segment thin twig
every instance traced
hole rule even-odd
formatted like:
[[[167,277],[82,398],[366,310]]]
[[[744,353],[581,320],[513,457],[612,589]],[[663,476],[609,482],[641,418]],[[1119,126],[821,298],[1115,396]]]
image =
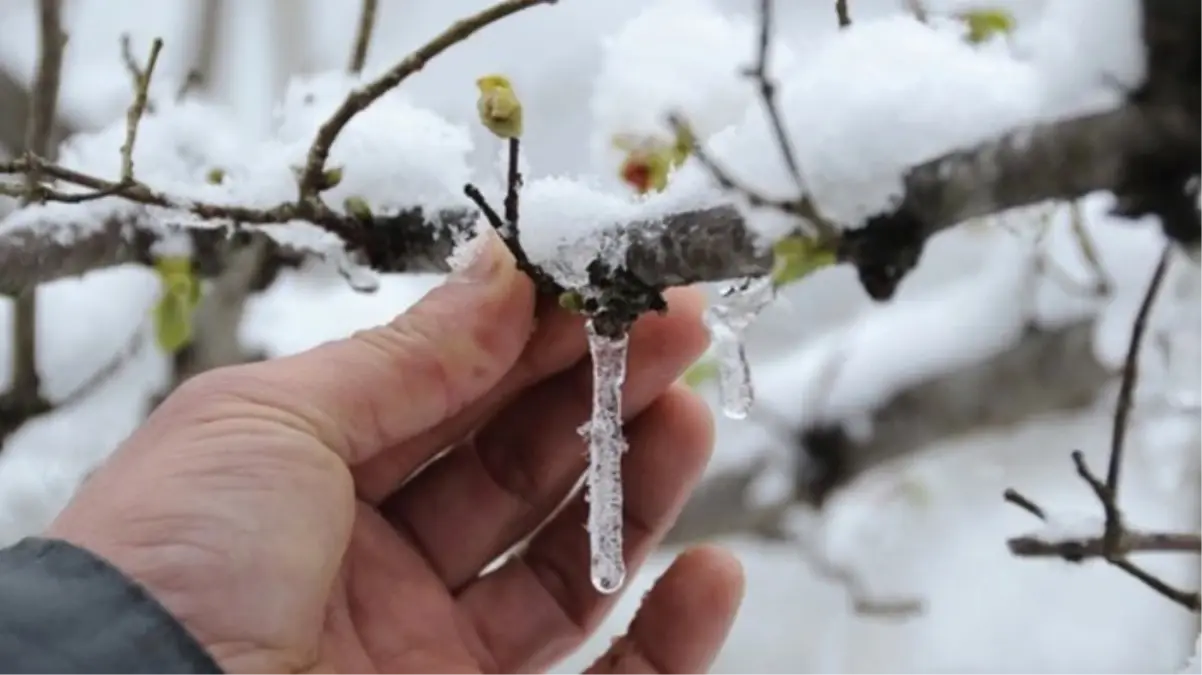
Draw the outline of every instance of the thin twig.
[[[121,184],[128,184],[134,181],[133,162],[133,152],[136,141],[138,128],[142,118],[148,109],[149,87],[163,44],[161,38],[154,38],[145,68],[140,67],[131,60],[129,35],[124,35],[122,39],[123,51],[127,56],[134,86],[134,98],[127,111],[125,139],[120,151],[121,157]]]
[[[1078,563],[1090,558],[1099,558],[1130,575],[1161,595],[1195,613],[1199,613],[1202,603],[1199,592],[1191,592],[1176,588],[1133,563],[1126,556],[1133,552],[1157,552],[1198,553],[1202,543],[1198,534],[1141,532],[1127,530],[1120,516],[1118,508],[1101,480],[1092,474],[1085,464],[1081,452],[1073,452],[1073,460],[1077,467],[1077,471],[1102,503],[1107,519],[1102,534],[1090,537],[1074,537],[1051,540],[1038,536],[1022,536],[1009,539],[1007,545],[1012,554],[1021,557],[1059,557],[1067,562]],[[1030,499],[1011,489],[1006,491],[1005,500],[1046,521],[1045,510]],[[1109,528],[1114,521],[1118,523],[1117,536],[1113,536]]]
[[[362,72],[365,64],[377,15],[378,5],[378,0],[362,0],[355,38],[348,68],[349,73],[356,75]]]
[[[1197,534],[1140,533],[1128,530],[1118,503],[1118,491],[1127,430],[1135,388],[1138,381],[1138,360],[1150,313],[1164,280],[1173,250],[1171,241],[1164,246],[1133,323],[1113,419],[1108,468],[1105,481],[1097,477],[1089,468],[1081,451],[1075,450],[1070,454],[1078,476],[1088,485],[1103,508],[1105,520],[1101,537],[1075,538],[1052,541],[1035,537],[1018,537],[1008,541],[1009,549],[1016,555],[1027,557],[1058,556],[1070,562],[1078,562],[1089,557],[1101,557],[1162,595],[1198,613],[1201,605],[1199,593],[1177,589],[1129,561],[1127,555],[1135,551],[1184,552],[1200,552],[1202,545]],[[1005,500],[1046,521],[1046,515],[1042,508],[1012,488],[1005,492]]]
[[[924,24],[929,24],[929,14],[924,4],[923,0],[902,0],[905,7],[916,20]]]
[[[498,234],[515,260],[516,266],[531,279],[540,292],[557,295],[566,290],[538,265],[532,262],[519,240],[517,227],[518,213],[517,189],[512,181],[516,177],[512,175],[504,206],[506,214],[503,218],[490,204],[478,188],[471,184],[465,185],[464,193],[479,209],[489,224]],[[516,144],[510,144],[510,150],[514,152]],[[515,164],[511,155],[511,167]],[[520,176],[516,176],[517,181],[520,182]]]
[[[771,198],[736,179],[702,148],[700,143],[693,142],[692,154],[722,188],[739,194],[754,208],[772,208],[805,220],[813,226],[820,241],[832,246],[838,241],[839,230],[821,214],[811,197],[784,125],[776,98],[775,84],[768,75],[768,69],[773,23],[773,0],[759,0],[760,28],[758,35],[756,63],[745,70],[743,74],[755,81],[758,93],[770,122],[775,141],[799,194],[795,199]],[[678,137],[696,138],[684,118],[674,113],[667,119]]]
[[[62,29],[60,0],[39,0],[39,59],[31,96],[26,142],[26,157],[45,156],[52,152],[50,141],[57,109],[66,36]],[[37,369],[37,316],[36,287],[31,287],[14,297],[12,382],[10,390],[0,398],[0,406],[3,410],[3,434],[10,433],[30,418],[47,411],[50,407],[40,393],[40,379]],[[24,205],[38,200],[42,175],[36,169],[26,174],[26,192],[22,199]]]
[[[1138,377],[1138,360],[1150,313],[1165,277],[1172,253],[1172,245],[1169,243],[1164,246],[1141,303],[1132,326],[1129,343],[1122,373],[1122,378],[1114,412],[1110,453],[1105,484],[1112,500],[1117,499],[1117,492],[1125,441],[1134,392]]]
[[[1076,563],[1090,558],[1105,558],[1105,550],[1103,538],[1095,536],[1077,539],[1059,539],[1052,541],[1040,536],[1022,536],[1009,539],[1007,545],[1013,554],[1024,557],[1059,557]],[[1198,533],[1129,531],[1124,535],[1123,550],[1130,553],[1145,552],[1155,552],[1166,553],[1173,552],[1202,553],[1202,538]]]
[[[316,200],[323,182],[322,177],[330,150],[337,137],[353,117],[400,84],[432,59],[447,49],[467,39],[485,27],[523,10],[541,4],[553,4],[556,0],[504,0],[496,5],[454,23],[442,33],[407,56],[381,76],[349,95],[325,123],[321,125],[308,152],[306,163],[299,181],[298,202],[309,208]]]
[[[56,114],[60,87],[63,56],[66,39],[61,27],[61,0],[39,0],[39,25],[40,47],[38,66],[31,92],[31,102],[26,133],[26,152],[39,156],[47,156],[50,151],[50,139]],[[36,201],[36,194],[41,176],[35,168],[26,175],[26,185],[29,192],[25,202]]]
[[[520,236],[519,225],[519,193],[521,189],[523,180],[519,169],[520,161],[520,139],[515,137],[508,139],[508,164],[506,193],[503,206],[504,206],[506,232],[502,232],[502,236],[517,242]]]
[[[837,237],[837,229],[821,214],[812,200],[811,193],[798,163],[794,149],[784,126],[783,119],[776,101],[776,86],[768,74],[774,16],[774,0],[760,0],[760,27],[758,39],[756,64],[744,73],[756,82],[761,100],[770,121],[777,146],[798,191],[794,212],[812,222],[822,240],[833,242]]]
[[[1113,288],[1113,282],[1102,261],[1096,243],[1086,227],[1083,214],[1079,200],[1069,202],[1070,228],[1079,249],[1094,275],[1094,293],[1099,296],[1109,295]]]
[[[228,6],[227,0],[201,0],[200,6],[199,27],[192,49],[191,69],[187,73],[184,81],[176,92],[176,100],[181,100],[187,96],[209,86],[217,67],[221,34],[221,29]]]
[[[26,173],[35,169],[46,177],[95,191],[87,194],[60,195],[56,201],[78,202],[89,201],[104,196],[113,196],[144,205],[178,210],[191,213],[207,220],[226,220],[253,225],[284,223],[302,217],[351,242],[359,227],[352,218],[340,215],[321,205],[302,209],[293,201],[266,208],[256,208],[179,199],[160,192],[137,180],[128,183],[116,182],[87,174],[59,165],[46,162],[35,156],[0,164],[0,173]]]
[[[849,27],[852,22],[850,16],[847,0],[835,0],[835,8],[837,16],[838,24],[841,29]]]
[[[1020,493],[1011,488],[1007,488],[1003,494],[1003,499],[1007,502],[1012,504],[1024,510],[1042,521],[1046,521],[1047,517],[1046,512],[1038,505]]]
[[[0,101],[4,102],[0,109],[0,152],[11,157],[19,157],[25,149],[30,115],[31,99],[30,84],[15,77],[11,71],[4,67],[0,67]],[[54,122],[50,144],[55,146],[65,138],[78,132],[78,126],[62,115],[60,110],[58,117]]]
[[[802,175],[791,144],[785,131],[775,100],[775,84],[768,76],[768,65],[771,49],[772,32],[774,21],[774,0],[760,0],[760,27],[757,44],[757,62],[745,71],[745,75],[756,82],[763,104],[770,119],[777,142],[788,170],[799,192],[805,196],[809,191]]]

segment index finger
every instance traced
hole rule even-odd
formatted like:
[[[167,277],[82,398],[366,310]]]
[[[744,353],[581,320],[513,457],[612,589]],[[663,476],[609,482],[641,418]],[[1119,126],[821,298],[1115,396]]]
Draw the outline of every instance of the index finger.
[[[373,328],[299,354],[233,370],[227,375],[238,383],[226,385],[227,393],[287,413],[350,464],[359,464],[383,450],[430,429],[494,387],[516,362],[533,331],[534,289],[496,235],[488,231],[480,237],[480,252],[466,269],[458,271],[387,325]]]

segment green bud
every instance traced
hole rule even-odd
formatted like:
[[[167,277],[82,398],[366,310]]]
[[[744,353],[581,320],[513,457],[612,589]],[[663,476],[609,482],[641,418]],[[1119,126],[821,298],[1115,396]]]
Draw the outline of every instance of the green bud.
[[[685,372],[682,379],[687,386],[693,389],[717,377],[718,373],[718,369],[717,365],[713,360],[705,359],[700,359],[689,367]]]
[[[373,219],[373,214],[369,205],[365,199],[359,196],[349,196],[344,201],[344,210],[353,217],[360,220],[369,221]]]
[[[560,294],[558,298],[558,302],[561,307],[567,310],[575,313],[579,313],[583,311],[585,304],[584,297],[578,292],[571,289]]]
[[[777,242],[773,245],[774,257],[774,268],[771,276],[776,286],[780,287],[801,279],[818,270],[835,264],[836,258],[833,248],[820,246],[815,240],[799,235],[791,235]]]
[[[341,183],[343,176],[343,170],[339,167],[333,167],[325,170],[322,174],[322,179],[320,187],[321,191],[329,190]]]

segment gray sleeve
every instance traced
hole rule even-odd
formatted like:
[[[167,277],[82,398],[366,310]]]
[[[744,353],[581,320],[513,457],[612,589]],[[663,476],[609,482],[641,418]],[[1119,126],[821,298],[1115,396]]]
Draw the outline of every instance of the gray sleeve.
[[[0,673],[222,673],[215,661],[175,618],[143,588],[106,561],[81,548],[59,540],[28,538],[0,551]]]

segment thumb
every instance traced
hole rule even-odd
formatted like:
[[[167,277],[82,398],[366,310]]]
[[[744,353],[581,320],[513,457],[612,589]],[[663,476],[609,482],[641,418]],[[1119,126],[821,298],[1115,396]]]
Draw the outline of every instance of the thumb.
[[[439,423],[491,389],[517,360],[533,330],[534,289],[496,234],[489,228],[469,244],[471,257],[443,283],[387,325],[373,328],[294,356],[262,363],[255,389],[259,401],[296,416],[350,464],[356,464]]]
[[[712,546],[701,546],[682,553],[646,595],[626,634],[616,639],[608,650],[585,672],[594,674],[617,673],[704,673],[709,671],[732,626],[744,592],[743,570],[737,559],[723,549]]]

